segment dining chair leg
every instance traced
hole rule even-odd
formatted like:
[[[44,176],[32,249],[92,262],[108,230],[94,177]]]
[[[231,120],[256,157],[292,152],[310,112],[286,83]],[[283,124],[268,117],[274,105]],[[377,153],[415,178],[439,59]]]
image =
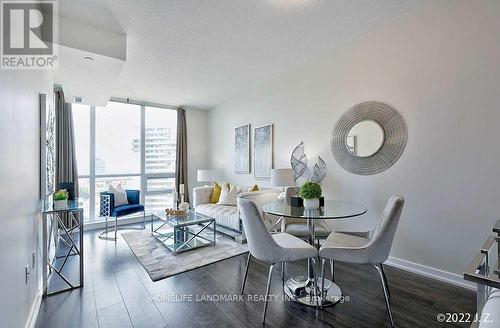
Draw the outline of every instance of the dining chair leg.
[[[333,284],[335,279],[334,264],[334,260],[332,259],[330,259],[330,264],[331,276],[331,280]]]
[[[264,308],[263,313],[262,322],[264,325],[266,316],[267,311],[268,301],[270,289],[272,274],[274,267],[274,263],[270,265],[268,278],[266,291]]]
[[[321,278],[322,280],[320,293],[321,295],[321,307],[323,307],[324,300],[325,282],[325,265],[326,259],[324,258],[322,258],[321,271]]]
[[[374,266],[377,270],[379,274],[380,278],[383,288],[384,294],[387,310],[388,311],[391,324],[391,327],[394,327],[394,322],[392,313],[390,303],[388,292],[388,287],[386,282],[384,278],[383,270],[380,264],[378,265],[374,265]]]
[[[146,229],[146,215],[144,210],[143,213],[143,229]]]
[[[241,288],[240,295],[243,295],[246,282],[249,266],[250,261],[251,257],[251,253],[249,251],[248,255],[246,265],[244,277]]]
[[[389,299],[391,299],[391,295],[389,287],[387,280],[387,279],[383,265],[384,264],[380,264],[381,273],[382,273],[385,284],[387,287],[387,291]]]

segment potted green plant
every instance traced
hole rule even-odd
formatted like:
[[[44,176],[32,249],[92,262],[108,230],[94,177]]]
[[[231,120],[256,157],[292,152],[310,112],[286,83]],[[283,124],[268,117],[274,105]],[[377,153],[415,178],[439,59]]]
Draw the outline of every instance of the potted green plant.
[[[67,207],[67,203],[69,195],[66,189],[61,189],[54,193],[53,200],[54,198],[54,209],[62,209]]]
[[[303,184],[300,188],[298,195],[300,197],[303,199],[304,208],[309,209],[316,209],[320,207],[320,203],[319,199],[322,195],[322,190],[320,185],[316,182],[308,181]]]

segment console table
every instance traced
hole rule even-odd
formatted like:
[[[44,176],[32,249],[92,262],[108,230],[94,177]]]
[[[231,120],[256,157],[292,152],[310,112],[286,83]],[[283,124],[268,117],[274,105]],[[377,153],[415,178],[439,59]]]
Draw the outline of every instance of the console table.
[[[43,234],[43,292],[44,296],[48,296],[82,287],[84,279],[83,242],[83,208],[78,200],[68,201],[66,205],[62,207],[54,207],[52,196],[44,198],[42,206]],[[76,274],[70,270],[68,263],[74,264],[73,257],[79,257],[79,272]],[[50,289],[53,278],[56,286],[56,277],[60,278],[60,284],[67,287]]]

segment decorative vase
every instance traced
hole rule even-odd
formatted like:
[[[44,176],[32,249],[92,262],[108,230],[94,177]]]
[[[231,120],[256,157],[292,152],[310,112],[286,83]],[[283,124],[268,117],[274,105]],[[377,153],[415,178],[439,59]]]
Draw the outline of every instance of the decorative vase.
[[[303,199],[303,205],[305,209],[318,209],[320,205],[319,199],[317,198],[314,198],[310,199]]]
[[[66,200],[55,200],[53,205],[53,209],[55,210],[59,210],[67,208],[68,204],[68,201]]]
[[[181,202],[178,206],[179,210],[186,211],[188,211],[190,207],[190,204],[186,202]]]

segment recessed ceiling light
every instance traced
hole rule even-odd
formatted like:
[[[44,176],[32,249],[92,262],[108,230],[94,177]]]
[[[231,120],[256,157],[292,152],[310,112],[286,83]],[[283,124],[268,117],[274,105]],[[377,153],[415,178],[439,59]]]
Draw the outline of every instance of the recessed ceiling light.
[[[88,61],[94,61],[95,59],[94,58],[89,56],[85,56],[84,59]]]

